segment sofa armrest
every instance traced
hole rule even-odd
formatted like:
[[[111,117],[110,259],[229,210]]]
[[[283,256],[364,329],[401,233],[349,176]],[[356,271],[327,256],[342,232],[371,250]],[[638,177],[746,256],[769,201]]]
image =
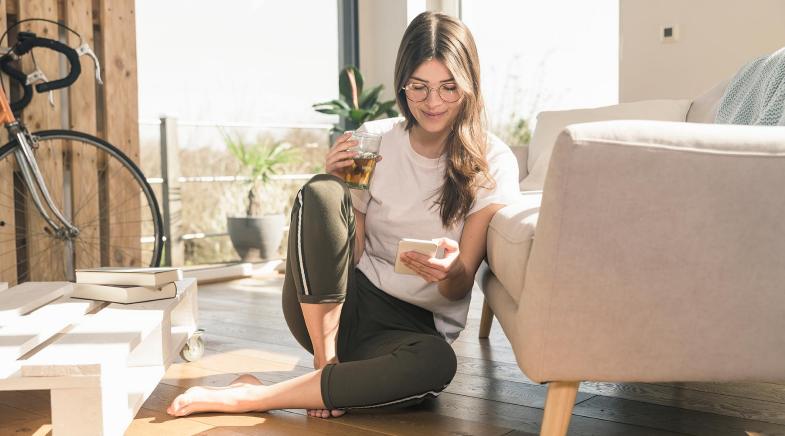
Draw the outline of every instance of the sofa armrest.
[[[613,121],[569,126],[558,138],[546,180],[538,225],[516,321],[519,334],[515,352],[525,373],[534,380],[682,381],[781,380],[785,378],[785,197],[785,128],[640,121]]]
[[[518,165],[519,171],[519,181],[523,180],[528,174],[527,164],[528,165],[529,144],[521,146],[511,146],[510,148],[513,153],[516,157]]]

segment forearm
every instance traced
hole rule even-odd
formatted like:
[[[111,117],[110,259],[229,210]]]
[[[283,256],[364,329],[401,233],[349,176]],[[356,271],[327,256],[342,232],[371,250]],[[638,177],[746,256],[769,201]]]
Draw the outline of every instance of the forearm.
[[[365,234],[364,230],[365,224],[365,214],[361,213],[355,207],[354,211],[355,219],[355,226],[354,257],[354,265],[356,266],[359,262],[364,250],[364,242]]]

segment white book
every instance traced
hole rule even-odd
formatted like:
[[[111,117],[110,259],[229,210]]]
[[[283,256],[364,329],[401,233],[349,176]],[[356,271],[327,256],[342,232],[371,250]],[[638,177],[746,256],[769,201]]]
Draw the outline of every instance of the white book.
[[[127,267],[104,267],[92,269],[76,269],[76,283],[108,285],[127,285],[153,287],[159,288],[165,284],[183,279],[182,271],[177,268],[149,268]]]
[[[71,297],[76,298],[103,301],[126,304],[165,299],[175,297],[177,293],[177,285],[173,281],[160,288],[142,286],[120,285],[104,285],[84,283],[78,283],[74,284],[74,291]]]
[[[8,289],[8,283],[6,282],[0,282],[0,291]]]

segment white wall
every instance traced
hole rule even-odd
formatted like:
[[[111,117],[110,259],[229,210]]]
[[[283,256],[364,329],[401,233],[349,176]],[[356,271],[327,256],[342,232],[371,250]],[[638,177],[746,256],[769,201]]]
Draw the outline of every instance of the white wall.
[[[426,10],[441,11],[455,16],[459,14],[459,0],[359,0],[358,5],[360,68],[367,86],[384,85],[384,91],[381,97],[386,100],[394,98],[393,81],[395,61],[401,38],[410,21],[420,13]]]
[[[366,86],[384,85],[383,100],[394,98],[393,81],[395,58],[401,38],[409,20],[406,1],[360,0],[358,4],[360,67]]]
[[[785,45],[785,0],[620,0],[620,52],[619,97],[622,102],[653,98],[691,98],[699,95],[733,74],[743,65],[754,58],[772,52]],[[678,25],[679,41],[664,43],[659,40],[662,25]]]

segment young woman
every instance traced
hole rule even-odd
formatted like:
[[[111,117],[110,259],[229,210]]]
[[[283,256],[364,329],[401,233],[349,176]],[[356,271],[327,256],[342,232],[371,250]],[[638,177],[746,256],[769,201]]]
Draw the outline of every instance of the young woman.
[[[308,408],[310,416],[326,417],[342,415],[347,409],[412,405],[439,394],[451,381],[456,371],[456,358],[450,344],[465,326],[474,276],[486,252],[486,231],[495,212],[518,197],[518,170],[515,157],[507,146],[485,131],[478,56],[473,38],[464,23],[445,15],[425,11],[413,20],[403,36],[395,66],[396,101],[404,117],[366,123],[360,130],[382,134],[380,153],[385,159],[376,166],[369,190],[348,190],[338,176],[356,154],[349,149],[356,144],[347,133],[338,139],[326,156],[326,174],[314,176],[299,192],[292,211],[282,308],[289,327],[299,343],[314,354],[314,372],[267,387],[252,375],[244,375],[225,388],[194,387],[175,399],[167,412],[177,416],[206,411],[241,412],[288,408]],[[401,238],[436,239],[445,255],[435,259],[415,252],[401,253],[401,260],[418,275],[405,275],[394,272],[398,243]]]

